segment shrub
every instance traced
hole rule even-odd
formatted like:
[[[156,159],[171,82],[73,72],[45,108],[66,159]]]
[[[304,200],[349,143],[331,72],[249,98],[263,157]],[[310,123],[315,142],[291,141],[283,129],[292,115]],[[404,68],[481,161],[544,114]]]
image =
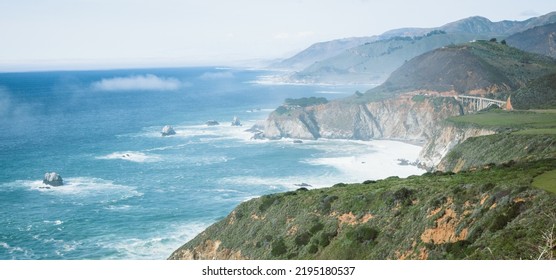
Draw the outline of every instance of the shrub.
[[[507,207],[506,211],[501,213],[495,217],[494,221],[490,224],[489,230],[493,231],[493,232],[504,228],[506,225],[520,214],[520,210],[521,206],[524,203],[520,202],[517,202],[519,203],[513,203],[508,207]]]
[[[364,184],[373,184],[377,183],[377,181],[373,180],[367,180],[362,183]]]
[[[349,240],[358,242],[359,243],[368,243],[373,241],[378,237],[379,231],[366,225],[362,226],[360,226],[351,231],[347,232],[346,236]]]
[[[266,195],[261,198],[262,202],[260,206],[259,205],[259,210],[262,212],[266,211],[269,208],[274,204],[280,203],[279,202],[278,197],[275,195]]]
[[[304,246],[308,244],[311,238],[311,234],[309,232],[305,232],[300,234],[295,238],[295,244],[299,246]]]
[[[328,101],[327,99],[323,97],[308,97],[310,98],[302,97],[304,98],[295,99],[289,98],[285,99],[285,104],[291,106],[296,106],[305,107],[315,105],[325,104],[329,102]]]
[[[318,251],[318,246],[314,244],[312,244],[308,247],[307,251],[308,253],[313,254],[317,253]]]
[[[339,198],[337,197],[339,196],[324,196],[321,200],[319,207],[320,211],[324,214],[328,214],[330,212],[331,208],[331,203]]]
[[[316,224],[311,227],[309,231],[311,234],[315,234],[320,231],[324,228],[324,224],[320,223],[322,222],[317,222]]]
[[[398,190],[394,192],[392,196],[393,204],[399,203],[402,205],[411,205],[412,203],[412,196],[414,192],[413,190],[408,189],[404,187],[403,187]]]
[[[321,232],[317,237],[318,244],[323,247],[325,247],[329,245],[330,244],[330,240],[336,236],[337,234],[337,232],[333,231],[335,232]]]
[[[412,101],[417,102],[417,103],[424,102],[426,98],[425,96],[421,95],[416,95],[412,97]]]
[[[275,108],[275,112],[280,115],[282,115],[287,113],[290,111],[284,106],[279,106],[276,110]]]
[[[271,248],[271,255],[275,257],[281,256],[287,252],[287,248],[285,243],[283,239],[281,238],[272,243]]]

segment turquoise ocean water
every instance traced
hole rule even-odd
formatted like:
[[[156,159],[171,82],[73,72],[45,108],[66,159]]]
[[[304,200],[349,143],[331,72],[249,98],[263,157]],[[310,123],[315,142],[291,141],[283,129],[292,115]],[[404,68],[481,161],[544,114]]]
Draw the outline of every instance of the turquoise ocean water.
[[[302,183],[317,187],[325,187],[335,183],[381,178],[393,175],[405,176],[422,172],[414,167],[397,165],[395,159],[416,157],[420,147],[389,141],[368,142],[333,140],[306,141],[297,145],[290,139],[271,141],[250,139],[253,134],[244,131],[263,119],[286,98],[309,96],[323,96],[332,99],[348,96],[365,87],[347,86],[261,84],[255,82],[267,71],[206,67],[201,68],[11,73],[0,73],[0,259],[164,259],[174,250],[212,223],[224,217],[241,202],[265,194],[295,189]],[[41,183],[44,172],[58,172],[64,179],[65,186],[47,188]],[[162,138],[159,131],[165,125],[172,125],[178,134]],[[229,124],[236,115],[244,125],[235,128]],[[207,120],[218,120],[219,126],[205,126]]]

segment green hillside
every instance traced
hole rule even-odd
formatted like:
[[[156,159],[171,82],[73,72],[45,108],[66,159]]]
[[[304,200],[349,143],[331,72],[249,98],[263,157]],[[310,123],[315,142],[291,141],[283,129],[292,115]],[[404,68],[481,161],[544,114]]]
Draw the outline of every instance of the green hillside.
[[[479,41],[457,45],[453,45],[434,50],[414,58],[396,70],[384,84],[368,91],[359,98],[363,101],[373,100],[374,96],[391,96],[395,93],[424,90],[429,91],[453,91],[459,94],[477,94],[492,98],[504,99],[514,91],[527,85],[533,80],[551,73],[556,73],[556,60],[545,56],[525,52],[498,42],[484,41]]]
[[[545,110],[533,111],[512,111],[493,110],[485,112],[449,118],[446,122],[462,128],[470,127],[491,129],[500,133],[492,135],[470,138],[456,146],[444,157],[438,165],[438,169],[456,172],[479,167],[488,164],[498,164],[517,161],[529,161],[547,158],[556,158],[556,111]]]
[[[556,108],[556,74],[550,74],[531,81],[521,88],[512,94],[512,103],[515,109],[552,109]]]
[[[280,194],[267,195],[241,204],[229,216],[212,226],[176,251],[170,258],[192,257],[197,258],[227,257],[253,259],[535,259],[540,256],[544,246],[543,233],[548,233],[556,222],[556,195],[534,187],[531,182],[542,188],[547,182],[541,175],[556,169],[556,159],[494,166],[490,165],[475,171],[463,172],[457,174],[440,172],[401,179],[394,177],[377,181],[369,181],[359,184],[338,184],[331,188],[308,191],[304,189]]]

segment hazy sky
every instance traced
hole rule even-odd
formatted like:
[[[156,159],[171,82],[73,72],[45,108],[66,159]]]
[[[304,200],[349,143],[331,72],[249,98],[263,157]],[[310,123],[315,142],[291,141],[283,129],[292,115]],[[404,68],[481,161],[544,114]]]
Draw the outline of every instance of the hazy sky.
[[[389,0],[382,1],[354,0],[195,0],[0,0],[0,70],[36,68],[90,68],[120,66],[172,65],[231,64],[260,59],[270,59],[289,56],[315,42],[347,37],[377,35],[391,29],[405,27],[434,27],[466,17],[478,15],[487,17],[493,21],[507,20],[522,20],[556,10],[556,0],[499,0],[435,1],[429,0],[411,1]]]

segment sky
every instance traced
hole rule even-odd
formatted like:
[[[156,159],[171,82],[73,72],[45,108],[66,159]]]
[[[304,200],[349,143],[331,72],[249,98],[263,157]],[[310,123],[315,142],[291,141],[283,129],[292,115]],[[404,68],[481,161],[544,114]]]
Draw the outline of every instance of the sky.
[[[81,69],[158,66],[237,65],[247,65],[291,56],[316,42],[349,37],[377,35],[392,29],[406,27],[435,27],[460,19],[477,15],[486,17],[493,21],[510,20],[522,20],[556,11],[556,0],[478,0],[456,1],[344,0],[150,0],[0,0],[0,71],[44,69]]]

